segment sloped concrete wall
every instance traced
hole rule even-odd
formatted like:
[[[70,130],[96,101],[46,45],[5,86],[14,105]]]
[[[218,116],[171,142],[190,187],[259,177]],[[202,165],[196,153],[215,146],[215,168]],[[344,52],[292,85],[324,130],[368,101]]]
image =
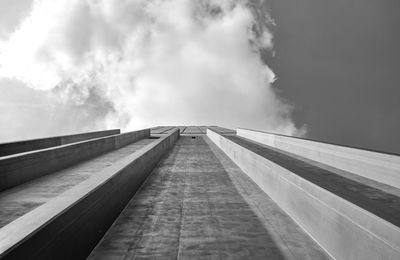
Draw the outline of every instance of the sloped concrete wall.
[[[136,152],[120,160],[114,165],[107,168],[43,205],[24,215],[0,230],[0,258],[13,259],[85,259],[105,233],[132,197],[137,191],[158,162],[174,145],[179,136],[178,130],[157,140]]]
[[[26,140],[14,142],[4,143],[0,143],[0,156],[5,156],[13,154],[19,153],[52,147],[71,143],[76,142],[113,135],[120,134],[120,129],[112,129],[114,130],[109,130],[92,132],[52,137],[36,139]]]
[[[207,130],[207,136],[219,147],[271,198],[317,242],[332,256],[337,259],[400,259],[400,229],[396,226],[347,201],[332,193],[327,191],[274,163],[212,131]]]
[[[19,185],[25,182],[64,168],[68,166],[93,157],[121,147],[128,144],[150,136],[150,129],[131,132],[99,138],[81,142],[75,143],[34,151],[2,157],[0,159],[0,191]]]
[[[238,128],[237,135],[254,141],[280,149],[291,153],[335,167],[342,170],[348,171],[373,180],[398,188],[400,188],[400,156],[382,153],[359,149],[323,143],[303,139],[284,136],[251,130]]]

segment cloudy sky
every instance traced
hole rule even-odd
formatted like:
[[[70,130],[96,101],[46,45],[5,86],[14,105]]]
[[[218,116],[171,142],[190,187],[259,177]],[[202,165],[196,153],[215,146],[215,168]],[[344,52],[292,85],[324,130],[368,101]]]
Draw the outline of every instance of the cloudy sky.
[[[257,1],[213,0],[196,1],[184,0],[36,0],[0,0],[0,142],[50,135],[118,127],[127,130],[159,125],[219,125],[232,128],[245,127],[350,145],[399,153],[400,112],[400,70],[400,43],[398,30],[400,5],[397,0],[377,1],[345,0],[273,0]]]

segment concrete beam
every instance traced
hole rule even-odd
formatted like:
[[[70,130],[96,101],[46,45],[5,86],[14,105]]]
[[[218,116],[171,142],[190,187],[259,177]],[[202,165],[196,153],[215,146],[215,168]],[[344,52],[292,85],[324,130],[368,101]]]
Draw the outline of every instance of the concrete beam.
[[[254,141],[280,149],[330,166],[356,174],[400,189],[400,156],[342,146],[313,141],[304,139],[285,136],[273,134],[252,130],[237,128],[237,135]]]
[[[16,186],[28,181],[42,176],[64,168],[68,166],[104,153],[113,150],[117,149],[128,144],[150,136],[150,129],[142,130],[115,135],[69,144],[48,148],[36,151],[32,151],[3,157],[0,158],[0,191]]]
[[[5,143],[0,143],[0,157],[24,152],[42,149],[82,141],[97,138],[113,135],[120,134],[120,129],[114,129],[110,130],[91,132],[60,136],[44,138],[27,140]]]
[[[207,136],[231,158],[243,171],[323,248],[333,257],[337,259],[400,259],[400,228],[322,188],[302,178],[283,167],[239,145],[225,137],[208,129]]]
[[[178,130],[157,140],[100,172],[50,201],[3,227],[0,231],[0,258],[4,257],[8,259],[85,259],[98,242],[102,237],[125,206],[140,187],[151,171],[158,162],[174,145],[179,136]]]

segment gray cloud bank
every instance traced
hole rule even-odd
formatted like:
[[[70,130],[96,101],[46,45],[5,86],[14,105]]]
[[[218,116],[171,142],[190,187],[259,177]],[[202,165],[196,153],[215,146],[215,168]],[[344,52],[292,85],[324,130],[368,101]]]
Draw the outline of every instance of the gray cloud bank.
[[[1,80],[12,79],[15,85],[23,83],[23,87],[2,87],[10,93],[0,98],[0,105],[4,108],[0,114],[0,121],[8,123],[10,131],[6,134],[0,132],[0,138],[26,137],[27,133],[54,134],[63,130],[86,131],[91,129],[119,127],[130,130],[157,125],[196,124],[215,124],[230,127],[244,126],[288,134],[301,134],[301,130],[297,129],[290,118],[292,108],[281,100],[271,86],[275,76],[271,69],[260,60],[260,50],[272,50],[272,36],[265,24],[260,22],[245,1],[228,1],[212,0],[198,1],[180,0],[164,1],[154,0],[122,1],[42,0],[34,2],[31,12],[8,38],[0,43],[0,76]],[[29,109],[29,117],[33,124],[27,128],[23,121],[27,112],[16,104],[18,100],[9,96],[23,95],[14,88],[25,89],[24,95],[30,95],[27,86],[36,94],[39,105],[32,111],[42,111],[37,115]]]

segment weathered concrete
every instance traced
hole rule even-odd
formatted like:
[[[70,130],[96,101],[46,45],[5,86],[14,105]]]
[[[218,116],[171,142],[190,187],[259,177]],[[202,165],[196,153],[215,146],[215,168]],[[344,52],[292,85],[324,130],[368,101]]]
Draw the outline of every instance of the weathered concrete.
[[[91,254],[89,259],[256,259],[324,259],[329,258],[318,245],[307,235],[267,196],[218,148],[206,136],[193,138],[181,136],[173,149],[158,165],[137,194],[133,198]]]
[[[179,132],[175,131],[174,133],[156,140],[138,151],[120,160],[113,165],[103,170],[39,207],[31,211],[7,225],[0,230],[0,257],[12,259],[81,259],[87,256],[143,182],[161,157],[173,146],[179,136]]]
[[[400,228],[392,223],[397,223],[396,214],[391,215],[389,210],[398,210],[398,205],[386,211],[386,218],[390,219],[391,223],[344,199],[340,196],[344,194],[350,194],[351,190],[342,190],[347,188],[346,181],[342,177],[342,183],[336,182],[337,176],[332,177],[325,173],[320,176],[318,172],[314,172],[313,166],[295,159],[260,146],[256,146],[252,143],[245,140],[238,141],[238,137],[232,136],[223,136],[215,132],[208,130],[207,135],[236,163],[284,210],[326,250],[334,257],[338,259],[400,259]],[[358,202],[365,206],[374,200],[363,198],[365,201]],[[335,181],[329,186],[327,178]],[[353,194],[357,193],[357,187],[350,186],[354,189]],[[334,189],[343,193],[335,194]],[[325,181],[326,186],[319,187]]]
[[[136,141],[150,136],[150,129],[143,130],[126,133],[79,142],[50,148],[2,157],[0,159],[0,191],[16,186],[31,180],[45,175],[79,162],[119,148]]]
[[[165,126],[159,126],[151,128],[151,134],[154,135],[160,135],[167,134],[171,133],[174,129],[175,127],[180,129],[180,134],[183,136],[190,136],[205,135],[206,133],[207,128],[209,128],[213,129],[213,130],[223,134],[231,134],[235,133],[235,131],[230,129],[224,128],[217,126]]]
[[[0,143],[0,157],[9,155],[19,153],[47,148],[81,141],[113,135],[120,134],[120,129],[114,129],[110,130],[91,132],[60,136],[43,138],[37,139],[26,140],[14,142],[4,143]]]
[[[238,135],[285,151],[338,168],[389,185],[400,188],[400,156],[342,146],[324,143],[303,139],[273,134],[240,128],[236,130]]]
[[[229,129],[217,126],[210,126],[208,127],[207,128],[207,129],[211,129],[211,130],[220,134],[235,134],[236,132],[236,131]]]
[[[21,216],[47,202],[55,197],[89,178],[93,175],[102,170],[113,165],[113,164],[138,150],[156,140],[157,139],[142,139],[138,141],[123,147],[77,164],[67,168],[28,182],[0,193],[0,228],[11,222]]]

